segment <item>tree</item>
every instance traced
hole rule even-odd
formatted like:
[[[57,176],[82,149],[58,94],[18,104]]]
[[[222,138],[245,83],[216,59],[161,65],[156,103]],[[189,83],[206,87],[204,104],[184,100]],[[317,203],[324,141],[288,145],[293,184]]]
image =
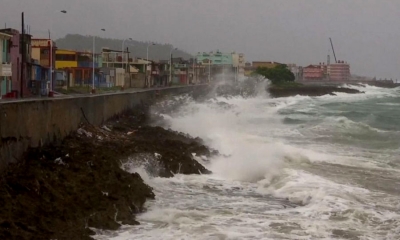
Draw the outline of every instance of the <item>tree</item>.
[[[294,74],[288,69],[286,65],[282,64],[278,65],[273,68],[262,67],[258,67],[255,72],[256,74],[261,75],[270,80],[274,85],[285,82],[292,82],[296,79],[295,78]]]

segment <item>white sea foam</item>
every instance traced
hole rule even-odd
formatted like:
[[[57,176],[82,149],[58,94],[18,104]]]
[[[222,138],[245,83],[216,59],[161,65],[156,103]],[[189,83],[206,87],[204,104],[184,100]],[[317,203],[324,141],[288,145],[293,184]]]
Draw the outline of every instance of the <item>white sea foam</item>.
[[[151,176],[146,167],[132,166],[130,171],[137,172],[153,187],[156,194],[156,200],[147,202],[148,211],[136,217],[142,224],[136,227],[126,226],[117,233],[105,233],[96,237],[100,239],[307,239],[400,239],[400,201],[398,197],[387,193],[388,190],[379,191],[375,188],[368,189],[368,184],[359,186],[357,181],[362,181],[363,175],[354,175],[346,177],[346,173],[354,174],[366,172],[370,174],[390,173],[395,170],[381,164],[381,171],[369,171],[383,162],[379,158],[392,159],[397,150],[392,150],[393,154],[381,155],[379,151],[371,151],[353,140],[349,139],[345,146],[332,137],[335,133],[340,137],[346,133],[387,134],[389,133],[343,116],[346,111],[346,104],[341,110],[329,108],[330,103],[344,103],[391,96],[394,90],[387,90],[366,86],[354,87],[367,92],[363,94],[343,94],[313,98],[300,96],[277,99],[269,99],[264,96],[252,99],[234,98],[217,98],[204,103],[188,102],[176,112],[170,115],[164,115],[168,127],[204,139],[208,145],[219,150],[224,155],[204,162],[199,155],[193,157],[213,171],[213,175],[186,176],[178,174],[174,178],[166,179]],[[285,124],[285,117],[302,121],[295,124]],[[357,173],[349,171],[346,166],[358,167]],[[398,174],[387,174],[394,179]]]

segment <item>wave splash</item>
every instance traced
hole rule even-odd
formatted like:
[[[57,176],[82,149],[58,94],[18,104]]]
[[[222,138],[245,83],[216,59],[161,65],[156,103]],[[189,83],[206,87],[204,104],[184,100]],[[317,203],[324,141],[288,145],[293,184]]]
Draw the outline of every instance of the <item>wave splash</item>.
[[[345,175],[355,174],[346,164],[350,166],[357,161],[360,172],[371,167],[368,159],[359,160],[362,152],[353,153],[358,157],[350,158],[343,156],[335,142],[321,141],[321,134],[326,134],[328,140],[333,138],[328,135],[362,132],[376,137],[386,132],[343,116],[341,112],[330,107],[349,101],[356,102],[391,96],[391,92],[365,86],[359,86],[367,95],[350,95],[328,96],[313,98],[300,96],[278,99],[270,99],[267,95],[259,94],[255,98],[232,97],[217,97],[201,103],[189,101],[171,114],[162,114],[165,126],[201,138],[210,146],[220,151],[221,156],[204,162],[199,155],[195,157],[214,173],[210,176],[189,176],[177,175],[172,179],[150,178],[150,185],[155,188],[157,200],[149,205],[149,211],[138,217],[143,225],[139,228],[115,239],[132,239],[132,237],[147,239],[283,239],[379,239],[396,239],[400,234],[400,213],[395,207],[398,203],[395,197],[358,186]],[[302,117],[299,123],[285,124],[285,118],[295,119],[300,116]],[[134,171],[143,171],[141,167]],[[324,115],[320,113],[330,110]],[[347,144],[354,143],[350,139]],[[343,108],[350,106],[342,104]],[[376,204],[378,198],[380,203]]]

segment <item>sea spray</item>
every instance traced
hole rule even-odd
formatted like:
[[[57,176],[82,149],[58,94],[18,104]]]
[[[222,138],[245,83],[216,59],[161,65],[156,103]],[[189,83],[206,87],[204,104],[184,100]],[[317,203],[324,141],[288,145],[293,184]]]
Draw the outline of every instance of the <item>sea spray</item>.
[[[185,176],[180,174],[168,179],[155,177],[150,180],[157,196],[155,202],[148,202],[148,212],[138,216],[141,226],[120,232],[119,236],[111,239],[384,239],[396,240],[400,235],[400,217],[398,191],[400,165],[398,161],[400,146],[399,126],[391,121],[400,118],[399,112],[392,109],[393,104],[400,103],[397,91],[356,85],[366,94],[312,97],[300,96],[270,100],[267,96],[246,98],[242,96],[216,97],[208,101],[197,102],[189,101],[172,114],[163,113],[165,126],[202,138],[206,144],[219,150],[224,156],[211,158],[203,162],[213,171],[212,175]],[[372,141],[380,134],[392,139],[392,143],[373,147],[377,142]],[[351,134],[358,137],[338,142],[339,137]],[[302,120],[297,122],[287,122],[286,118]],[[201,161],[197,155],[193,158]]]

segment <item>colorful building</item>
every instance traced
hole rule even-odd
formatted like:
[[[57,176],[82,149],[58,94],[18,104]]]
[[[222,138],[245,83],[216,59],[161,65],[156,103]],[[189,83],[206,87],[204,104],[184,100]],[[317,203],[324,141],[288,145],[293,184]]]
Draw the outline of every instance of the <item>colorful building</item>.
[[[232,52],[233,53],[223,53],[217,50],[216,52],[209,52],[211,53],[203,52],[204,53],[199,52],[196,56],[196,60],[197,64],[204,66],[205,72],[204,74],[208,75],[207,78],[211,77],[211,79],[216,75],[228,76],[232,79],[236,79],[238,74],[245,75],[245,63],[244,54]]]
[[[233,62],[232,53],[224,53],[218,51],[218,49],[215,53],[213,52],[207,53],[205,52],[201,53],[199,52],[196,56],[197,63],[203,64],[204,65],[208,65],[211,63],[212,65],[227,66],[233,66]],[[210,59],[212,61],[209,63]]]
[[[349,80],[350,76],[350,66],[349,64],[344,62],[345,61],[338,61],[338,63],[335,63],[328,65],[327,69],[327,73],[329,77],[329,80],[334,81],[345,81]]]
[[[65,87],[84,86],[93,84],[93,54],[90,52],[80,52],[69,50],[61,49],[57,49],[55,57],[55,67],[57,70],[55,78],[57,83],[58,87]],[[95,61],[94,65],[95,71],[95,76],[94,83],[95,87],[108,87],[108,85],[102,84],[105,80],[104,74],[100,70],[101,60],[100,54],[95,54]]]
[[[33,58],[32,67],[32,76],[30,80],[30,84],[32,91],[33,95],[48,95],[50,89],[55,89],[56,83],[53,73],[53,87],[50,86],[51,82],[50,81],[51,67],[54,71],[56,62],[55,60],[56,50],[56,46],[55,42],[50,39],[32,39],[31,43],[32,47],[32,60]]]
[[[78,67],[78,61],[77,52],[75,51],[59,49],[56,50],[55,64],[55,68],[57,69],[74,68]]]
[[[8,28],[6,29],[1,29],[0,33],[4,33],[12,36],[10,43],[9,49],[10,55],[12,76],[11,77],[11,92],[16,93],[11,97],[26,97],[32,95],[31,90],[30,81],[32,72],[31,57],[31,35],[27,34],[22,35],[19,31],[15,29]],[[22,54],[22,48],[19,44],[23,41],[25,43],[23,55]],[[21,66],[23,70],[21,72]]]
[[[12,35],[7,34],[3,33],[0,32],[0,86],[0,100],[4,94],[5,95],[6,95],[10,93],[12,89],[12,79],[11,81],[12,73],[12,67],[10,54],[11,42]]]
[[[310,65],[308,66],[303,68],[303,80],[320,80],[324,79],[324,68],[321,66],[323,65]]]

